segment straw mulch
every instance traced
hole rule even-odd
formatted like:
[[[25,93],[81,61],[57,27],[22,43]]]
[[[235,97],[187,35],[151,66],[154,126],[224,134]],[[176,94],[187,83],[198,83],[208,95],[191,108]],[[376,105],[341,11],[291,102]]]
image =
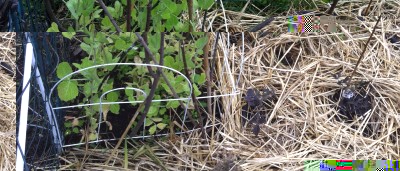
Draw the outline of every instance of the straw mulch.
[[[132,170],[162,170],[162,165],[168,170],[212,170],[216,171],[235,170],[305,170],[305,161],[324,159],[400,159],[400,47],[387,39],[389,35],[399,34],[400,27],[398,2],[388,1],[384,4],[376,4],[371,7],[369,16],[377,16],[380,11],[398,18],[383,18],[367,48],[365,55],[353,79],[353,83],[370,80],[369,95],[373,96],[372,107],[363,118],[351,123],[339,122],[333,117],[339,113],[335,107],[338,103],[330,98],[344,87],[336,83],[350,75],[371,33],[376,21],[375,17],[365,17],[365,21],[344,24],[338,23],[336,33],[308,33],[296,34],[287,32],[285,17],[278,17],[269,25],[257,33],[243,33],[233,34],[221,33],[216,53],[214,89],[215,94],[237,94],[232,96],[220,97],[221,103],[213,102],[213,114],[208,114],[209,120],[206,125],[217,125],[211,129],[208,137],[202,138],[199,132],[170,137],[166,140],[156,141],[145,153],[139,144],[128,152],[128,164],[124,160],[124,151],[120,150],[117,157],[112,158],[113,163],[107,166],[102,164],[108,158],[109,150],[76,148],[70,149],[60,158],[64,162],[63,169],[70,168],[109,170],[128,168]],[[246,103],[244,97],[248,88],[266,88],[273,89],[277,97],[271,108],[264,107],[261,114],[267,118],[267,123],[260,125],[260,132],[257,137],[252,133],[251,126],[242,127],[242,108]],[[222,28],[225,20],[229,23],[235,19],[241,18],[241,25],[233,24],[226,25],[229,31],[238,32],[247,30],[263,19],[257,16],[226,11],[214,11],[209,14],[208,21],[215,30]],[[349,3],[339,3],[337,12],[355,18],[368,4],[360,1],[353,1]],[[282,55],[293,59],[293,64],[285,66]],[[371,125],[372,134],[362,135],[367,124]],[[216,33],[211,33],[211,47],[216,37]],[[341,78],[334,78],[334,74],[341,72]],[[221,111],[221,118],[216,117],[217,111]],[[319,168],[319,163],[315,162],[312,167]],[[262,36],[261,32],[269,33]]]
[[[16,129],[16,120],[15,91],[16,84],[12,77],[0,68],[0,170],[8,171],[15,170],[16,148],[16,135],[15,137]],[[5,62],[15,69],[16,50],[15,52],[15,33],[0,33],[0,62]]]

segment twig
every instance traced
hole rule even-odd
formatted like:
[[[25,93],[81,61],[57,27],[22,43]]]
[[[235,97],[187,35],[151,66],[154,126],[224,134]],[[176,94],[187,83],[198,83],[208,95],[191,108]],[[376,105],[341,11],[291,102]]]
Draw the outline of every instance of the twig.
[[[203,61],[204,69],[206,74],[207,90],[207,96],[211,97],[211,85],[210,70],[209,61],[208,57],[210,45],[210,33],[206,33],[207,38],[208,36],[208,41],[204,48],[203,49],[204,54]],[[212,113],[212,109],[211,104],[212,103],[211,98],[207,98],[207,108],[208,114],[210,114]]]
[[[132,135],[135,136],[137,135],[137,132],[142,125],[146,116],[151,105],[152,99],[155,93],[159,80],[162,69],[160,68],[157,69],[157,74],[155,74],[154,78],[149,95],[146,97],[145,102],[140,104],[133,117],[116,145],[112,152],[110,156],[105,163],[105,165],[109,165],[108,164],[111,159],[113,155],[114,156],[116,151],[122,143],[122,142],[126,136],[134,122],[137,116],[141,110],[143,106],[144,103],[145,105],[144,110],[140,117],[139,121],[132,131]],[[164,51],[164,37],[165,33],[163,31],[161,34],[161,40],[160,45],[161,43],[160,50],[160,65],[164,64],[163,63]]]
[[[150,54],[149,55],[155,64],[158,65],[158,63],[155,58],[153,54],[151,52],[149,48],[145,42],[143,38],[140,34],[136,32],[135,34],[138,38],[139,41],[143,46],[145,50],[146,51]],[[167,85],[170,89],[172,94],[174,97],[175,98],[179,98],[174,88],[168,80],[168,79],[164,73],[165,72],[161,72],[161,74]],[[188,110],[188,116],[192,123],[192,124],[197,126],[197,124],[194,120],[190,112]],[[179,102],[182,108],[185,108],[185,106],[180,100]]]
[[[50,19],[57,24],[59,31],[64,32],[65,32],[68,30],[64,28],[59,21],[55,16],[55,15],[52,9],[50,0],[44,0],[44,4],[45,4],[46,11]],[[11,2],[10,0],[9,2]],[[7,0],[6,1],[7,3]]]
[[[370,0],[370,1],[367,8],[366,7],[365,11],[363,15],[366,16],[367,16],[367,14],[372,3],[372,0]]]
[[[333,0],[333,2],[330,8],[327,13],[327,14],[332,15],[333,12],[336,7],[339,0]]]
[[[364,54],[371,39],[375,31],[377,26],[381,19],[382,14],[381,14],[378,19],[369,38],[366,43],[363,50],[361,55],[352,73],[349,78],[348,82],[347,83],[347,87],[349,87],[353,77],[354,76],[359,65],[364,56]]]
[[[215,59],[217,47],[220,34],[220,32],[217,32],[216,39],[216,40],[213,47],[211,57],[212,55],[212,60],[210,70],[210,79],[213,80],[213,76],[215,63]]]
[[[149,0],[147,7],[147,12],[146,23],[145,32],[149,32],[150,28],[151,15],[152,5],[152,0]]]
[[[132,0],[127,0],[127,12],[126,17],[127,23],[126,28],[127,32],[131,32],[131,16]]]
[[[193,0],[187,0],[188,9],[189,17],[189,32],[193,32],[192,24],[193,10]]]
[[[147,7],[146,20],[145,30],[142,35],[143,38],[146,44],[148,43],[148,39],[147,34],[149,32],[150,28],[151,11],[152,2],[153,1],[149,0]],[[149,54],[146,50],[145,53],[145,58],[144,62],[146,63],[150,63],[148,62],[151,61],[150,56],[149,58]],[[154,73],[151,67],[149,66],[147,66],[148,71],[151,76],[154,76]]]
[[[200,109],[199,108],[197,99],[194,92],[191,95],[195,109],[198,113],[198,120],[200,124],[203,135],[204,137],[205,135],[205,133],[203,127],[202,113]],[[189,81],[192,85],[193,84],[190,78],[190,74],[189,73],[186,59],[184,46],[181,40],[180,42],[180,47],[182,52],[182,56],[184,67],[185,74],[188,79],[189,77]]]
[[[208,10],[205,10],[203,18],[202,29],[201,27],[201,32],[204,32],[205,25],[206,21],[206,17],[208,12]]]
[[[111,22],[114,26],[116,29],[118,33],[122,32],[118,25],[117,26],[116,22],[111,15],[107,9],[107,8],[102,0],[97,0],[104,11],[109,18]]]
[[[131,134],[132,136],[136,136],[138,131],[141,127],[147,114],[149,109],[151,105],[152,99],[155,93],[156,88],[157,88],[160,77],[160,75],[162,71],[160,67],[157,68],[157,73],[153,75],[154,80],[152,84],[151,89],[149,94],[145,100],[145,107],[140,119],[139,120],[137,123],[137,124],[133,129]],[[165,33],[161,31],[160,53],[160,65],[163,65],[164,49],[164,41]]]
[[[271,23],[271,22],[276,18],[273,17],[269,18],[263,22],[257,25],[248,31],[251,32],[255,32],[261,29]]]

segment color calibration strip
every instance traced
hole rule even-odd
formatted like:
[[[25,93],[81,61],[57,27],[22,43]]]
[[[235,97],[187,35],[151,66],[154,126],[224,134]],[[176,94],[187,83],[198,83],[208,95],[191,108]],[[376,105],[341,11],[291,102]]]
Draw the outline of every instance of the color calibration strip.
[[[307,171],[400,171],[400,164],[399,160],[321,160],[308,160],[310,161],[305,161],[305,165],[304,170]]]
[[[288,32],[297,32],[301,33],[306,32],[323,32],[321,31],[328,32],[336,32],[336,17],[334,16],[319,16],[303,15],[305,16],[300,15],[296,15],[294,16],[290,16],[287,18],[288,24]]]

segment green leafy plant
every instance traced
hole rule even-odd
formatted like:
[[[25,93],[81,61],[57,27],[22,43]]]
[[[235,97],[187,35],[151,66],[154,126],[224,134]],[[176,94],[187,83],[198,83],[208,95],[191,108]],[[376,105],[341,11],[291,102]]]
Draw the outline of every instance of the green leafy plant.
[[[200,4],[198,0],[185,0],[181,1],[175,0],[159,0],[161,1],[153,0],[131,0],[131,5],[129,8],[128,5],[127,0],[118,0],[105,4],[105,8],[101,8],[95,0],[86,0],[81,2],[81,0],[69,0],[65,2],[71,17],[75,22],[75,27],[67,27],[68,32],[73,32],[78,31],[87,33],[100,30],[104,32],[117,31],[117,27],[121,29],[122,32],[132,30],[141,31],[170,32],[174,31],[179,32],[184,32],[189,31],[189,25],[193,26],[197,25],[195,21],[188,21],[184,16],[188,14],[189,11],[206,10],[213,6],[214,0],[202,0]],[[58,24],[52,23],[50,28],[46,31],[52,32],[60,30]],[[187,9],[189,1],[192,5],[192,10]],[[151,12],[148,13],[148,8],[149,1],[151,4]],[[130,10],[130,17],[125,16]],[[148,24],[150,27],[146,28]]]
[[[148,71],[145,66],[133,66],[124,65],[120,66],[109,66],[90,69],[81,72],[71,77],[84,81],[78,81],[68,77],[59,84],[57,88],[58,95],[61,100],[70,103],[77,102],[81,104],[88,103],[98,103],[101,95],[108,91],[122,86],[139,88],[149,94],[151,84],[153,77]],[[82,58],[80,63],[73,63],[61,62],[57,67],[57,75],[60,79],[78,69],[84,69],[96,65],[119,62],[124,56],[119,54],[125,53],[126,57],[126,62],[131,62],[142,63],[145,59],[145,55],[141,47],[134,50],[126,51],[137,38],[131,33],[126,33],[112,34],[101,32],[88,34],[90,35],[83,38],[80,46],[89,56]],[[193,83],[193,93],[198,97],[201,93],[199,89],[205,82],[206,78],[205,73],[199,72],[202,65],[202,59],[197,56],[203,55],[203,48],[208,41],[206,37],[201,37],[204,34],[194,33],[190,36],[194,38],[187,43],[185,51],[186,60],[188,64],[188,70],[193,71],[189,77]],[[145,125],[146,129],[146,133],[152,135],[164,130],[171,121],[170,112],[183,116],[183,110],[179,110],[180,106],[179,101],[171,101],[153,102],[147,112]],[[96,130],[99,122],[107,122],[106,117],[109,112],[116,115],[120,113],[121,108],[119,104],[113,104],[109,105],[105,104],[102,109],[102,114],[105,121],[98,121],[99,111],[99,106],[90,106],[84,107],[84,113],[88,120],[80,119],[78,125],[67,122],[64,126],[69,130],[69,134],[78,134],[80,129],[85,123],[89,125],[90,140],[97,139],[97,134]],[[184,69],[182,59],[182,52],[179,51],[178,41],[185,38],[179,33],[172,33],[166,37],[168,42],[165,46],[164,51],[164,66],[172,68],[182,73]],[[190,88],[187,81],[183,76],[166,69],[162,69],[167,79],[179,97],[188,97],[190,92]],[[146,96],[130,89],[125,89],[125,91],[113,91],[106,94],[101,102],[134,101],[143,101]],[[172,95],[171,89],[167,84],[166,80],[160,78],[159,85],[155,90],[154,100],[171,99]],[[148,36],[148,46],[158,61],[160,57],[159,51],[160,45],[160,33],[155,33]],[[62,34],[69,39],[76,39],[75,34]],[[107,74],[114,70],[116,77],[107,77]],[[138,103],[131,103],[132,107],[137,107]]]

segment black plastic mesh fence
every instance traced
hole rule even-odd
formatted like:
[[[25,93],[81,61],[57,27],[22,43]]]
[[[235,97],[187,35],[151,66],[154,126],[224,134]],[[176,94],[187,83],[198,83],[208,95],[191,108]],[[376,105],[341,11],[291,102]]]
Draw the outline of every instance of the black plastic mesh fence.
[[[0,0],[0,32],[9,32],[20,31],[19,23],[22,21],[18,19],[18,12],[19,8],[18,4],[18,0]]]
[[[29,80],[30,84],[28,119],[26,132],[25,153],[23,157],[25,161],[25,170],[52,170],[57,168],[59,164],[58,156],[62,150],[61,146],[63,141],[62,130],[56,130],[55,124],[61,125],[63,120],[63,115],[56,110],[53,115],[46,105],[50,89],[57,79],[55,72],[55,68],[61,58],[68,59],[67,55],[69,44],[68,40],[65,40],[60,33],[28,33],[34,50],[34,61],[32,64],[32,73]],[[22,96],[29,86],[23,86],[23,76],[26,47],[28,40],[25,33],[18,33],[17,38],[18,43],[17,48],[18,56],[17,61],[18,71],[17,78],[18,82],[17,95],[17,132],[18,134],[20,123],[20,117],[25,117],[20,113]],[[55,94],[51,100],[52,105],[61,103]],[[17,144],[21,149],[21,140],[17,139]]]
[[[20,31],[29,32],[44,32],[48,29],[51,24],[51,19],[50,19],[45,7],[46,7],[45,3],[49,3],[50,7],[61,6],[56,4],[58,4],[64,3],[62,2],[64,1],[56,0],[18,0],[19,4],[18,13],[18,18],[16,22],[16,27],[20,27]],[[53,10],[51,9],[49,8],[49,10]]]

